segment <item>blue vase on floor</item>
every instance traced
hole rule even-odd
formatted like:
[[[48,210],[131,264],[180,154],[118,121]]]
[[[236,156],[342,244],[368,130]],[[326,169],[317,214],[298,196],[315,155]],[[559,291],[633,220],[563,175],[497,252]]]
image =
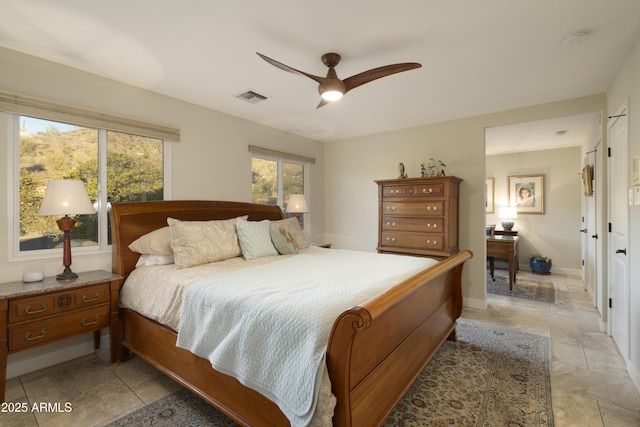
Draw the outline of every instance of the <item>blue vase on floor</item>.
[[[550,260],[546,261],[532,258],[531,260],[530,258],[530,265],[533,273],[536,274],[550,274],[550,272],[552,265],[552,261]]]

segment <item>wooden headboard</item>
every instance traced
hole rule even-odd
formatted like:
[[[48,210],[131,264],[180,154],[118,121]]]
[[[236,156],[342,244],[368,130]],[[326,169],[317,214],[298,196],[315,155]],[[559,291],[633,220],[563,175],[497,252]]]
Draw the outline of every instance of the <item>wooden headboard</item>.
[[[280,207],[239,202],[221,201],[173,200],[171,201],[157,201],[118,203],[112,204],[110,212],[112,239],[112,271],[126,279],[135,266],[140,254],[131,251],[128,247],[132,242],[141,236],[154,230],[167,226],[167,217],[188,221],[205,220],[223,220],[245,215],[249,215],[249,220],[257,221],[266,219],[273,220],[279,220],[285,218]]]

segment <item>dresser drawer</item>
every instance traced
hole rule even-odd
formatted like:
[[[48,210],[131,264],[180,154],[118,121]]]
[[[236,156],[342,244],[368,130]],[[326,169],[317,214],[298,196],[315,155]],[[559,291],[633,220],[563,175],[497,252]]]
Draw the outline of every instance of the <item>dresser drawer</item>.
[[[399,233],[382,232],[380,245],[383,247],[398,248],[408,248],[428,250],[443,250],[444,235],[440,234],[435,234]]]
[[[435,233],[443,233],[444,227],[444,218],[405,217],[383,216],[382,225],[382,230],[385,231],[410,232]]]
[[[9,301],[9,314],[8,319],[9,323],[13,323],[42,318],[65,311],[107,303],[109,298],[109,294],[108,285],[102,284],[88,287],[68,290],[30,297],[19,298]]]
[[[444,216],[444,201],[439,201],[431,201],[419,203],[409,202],[404,202],[384,201],[382,204],[382,214],[385,215],[412,216],[416,215],[423,216]]]
[[[428,183],[421,183],[410,185],[384,185],[382,188],[382,198],[393,197],[421,196],[434,197],[442,197],[445,192],[445,188],[443,182],[436,182],[432,183],[426,182]]]
[[[105,305],[91,308],[52,319],[33,322],[8,328],[9,347],[9,351],[25,348],[31,346],[38,346],[45,342],[55,341],[55,340],[93,331],[109,326],[109,306]]]

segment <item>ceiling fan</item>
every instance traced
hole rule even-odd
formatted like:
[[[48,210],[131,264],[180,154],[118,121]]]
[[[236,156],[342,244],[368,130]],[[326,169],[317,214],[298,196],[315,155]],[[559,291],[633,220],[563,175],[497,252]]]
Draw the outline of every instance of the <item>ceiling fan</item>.
[[[342,57],[336,53],[327,53],[322,56],[322,61],[329,69],[326,77],[317,76],[297,70],[257,52],[256,52],[262,59],[274,66],[285,71],[306,76],[320,84],[318,90],[322,98],[317,107],[318,109],[329,102],[337,100],[349,91],[364,84],[389,75],[422,67],[421,64],[409,62],[389,65],[376,68],[354,75],[343,80],[338,78],[335,69]]]

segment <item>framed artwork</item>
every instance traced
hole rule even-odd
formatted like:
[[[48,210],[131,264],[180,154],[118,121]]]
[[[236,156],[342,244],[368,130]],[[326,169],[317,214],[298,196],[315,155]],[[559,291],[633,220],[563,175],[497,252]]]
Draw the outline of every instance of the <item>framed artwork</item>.
[[[517,208],[518,214],[544,214],[544,175],[532,175],[528,176],[508,176],[509,201],[509,205]]]
[[[485,186],[485,207],[486,213],[494,213],[494,178],[487,178]]]

